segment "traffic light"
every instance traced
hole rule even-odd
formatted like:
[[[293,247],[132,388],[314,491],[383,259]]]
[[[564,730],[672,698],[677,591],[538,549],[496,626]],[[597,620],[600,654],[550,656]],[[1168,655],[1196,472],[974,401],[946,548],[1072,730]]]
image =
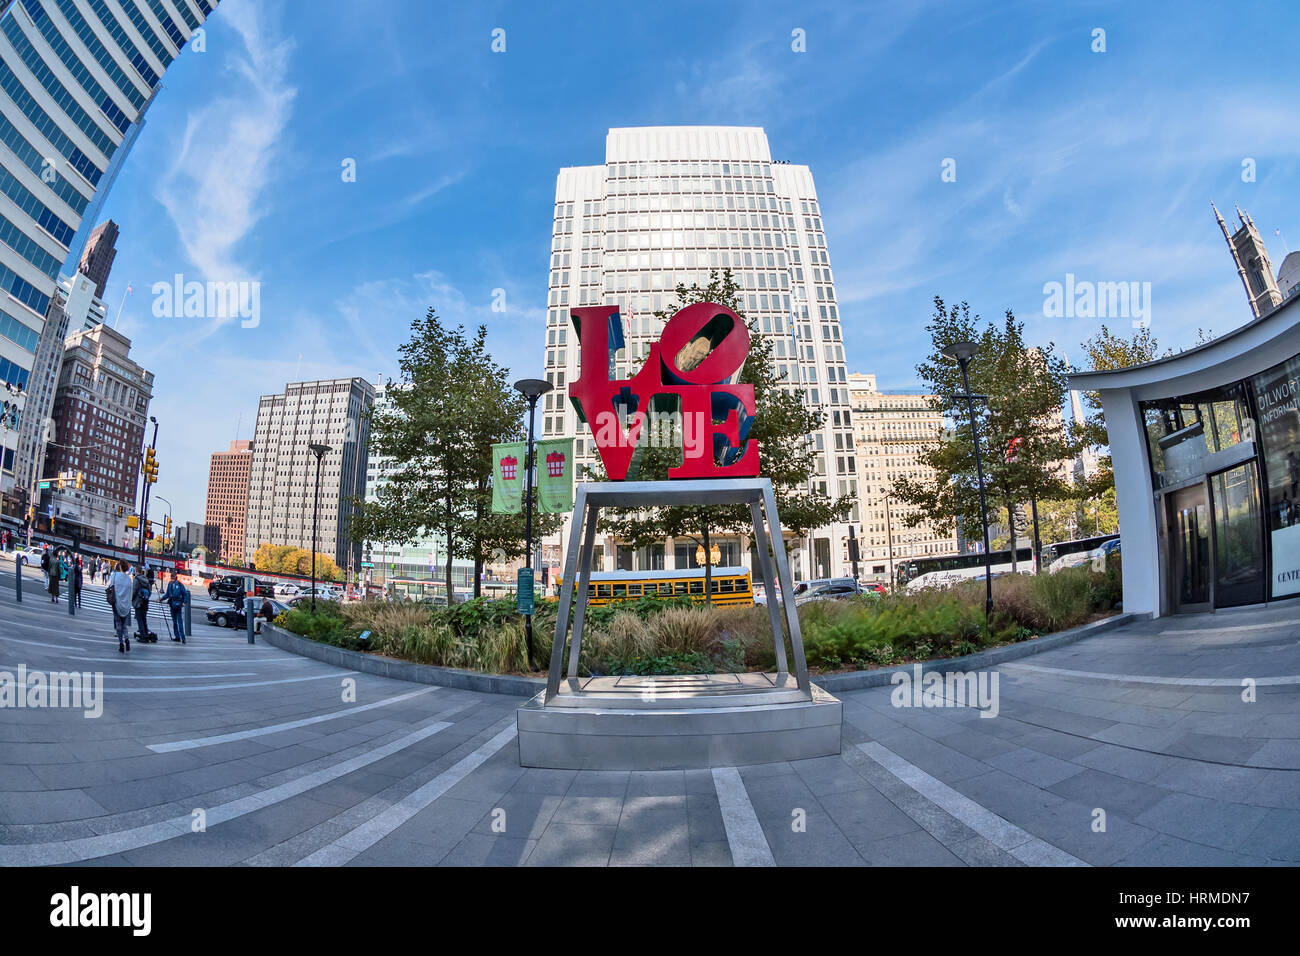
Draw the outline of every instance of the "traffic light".
[[[154,449],[151,447],[145,449],[145,456],[142,466],[142,471],[145,477],[145,484],[156,483],[157,477],[158,467]]]
[[[127,517],[127,527],[131,529],[139,529],[139,517],[136,515],[131,515]]]
[[[36,512],[35,506],[29,506],[27,516],[27,520],[29,524],[35,522]]]
[[[164,537],[170,537],[171,531],[171,519],[170,515],[164,518]]]
[[[65,480],[61,475],[57,480],[57,487],[60,491],[64,490],[65,484]]]
[[[124,510],[123,506],[117,506],[117,517],[119,518],[123,517]]]
[[[153,531],[150,529],[145,533],[146,540],[153,540],[155,536]]]
[[[84,473],[78,472],[76,476],[76,483],[75,485],[76,489],[80,490],[84,488]]]

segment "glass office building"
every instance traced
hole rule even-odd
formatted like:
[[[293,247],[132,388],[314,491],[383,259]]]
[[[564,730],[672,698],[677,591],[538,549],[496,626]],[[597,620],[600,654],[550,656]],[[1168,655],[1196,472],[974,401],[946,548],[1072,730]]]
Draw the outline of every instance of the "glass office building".
[[[1300,303],[1293,299],[1243,327],[1192,350],[1129,369],[1071,376],[1071,387],[1099,391],[1106,414],[1119,498],[1126,609],[1158,614],[1217,609],[1261,603],[1300,595]]]

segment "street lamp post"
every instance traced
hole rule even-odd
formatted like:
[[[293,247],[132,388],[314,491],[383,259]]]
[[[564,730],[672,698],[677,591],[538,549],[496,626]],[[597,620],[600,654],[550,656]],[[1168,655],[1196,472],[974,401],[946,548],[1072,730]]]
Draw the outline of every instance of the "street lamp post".
[[[529,422],[526,458],[526,523],[525,527],[526,547],[526,560],[525,567],[531,571],[533,567],[532,533],[533,499],[534,435],[535,411],[539,398],[553,389],[549,382],[539,379],[524,379],[515,383],[515,387],[529,404]],[[532,625],[532,613],[525,615],[525,626],[528,661],[530,669],[535,670]]]
[[[971,393],[968,372],[970,360],[977,352],[977,345],[972,342],[964,341],[951,344],[942,350],[942,354],[957,361],[961,369],[964,394],[953,397],[966,399],[971,426],[980,499],[980,506],[985,568],[986,596],[985,605],[986,623],[990,617],[993,608],[990,546],[986,496],[974,403],[977,397]]]
[[[316,557],[318,537],[318,522],[320,483],[321,463],[324,455],[332,450],[330,446],[322,444],[312,444],[308,446],[316,457],[316,474],[313,515],[313,530],[311,572],[312,597],[311,606],[313,615],[316,609]]]

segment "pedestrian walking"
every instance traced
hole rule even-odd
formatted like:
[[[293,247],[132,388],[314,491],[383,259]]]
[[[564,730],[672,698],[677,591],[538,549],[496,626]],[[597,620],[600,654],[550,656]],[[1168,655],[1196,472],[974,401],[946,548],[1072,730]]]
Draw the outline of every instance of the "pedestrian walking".
[[[83,570],[81,557],[77,557],[73,574],[73,595],[77,609],[82,607],[81,597],[83,584]]]
[[[133,580],[127,572],[128,566],[125,560],[119,560],[115,571],[109,575],[109,583],[105,592],[113,615],[114,630],[119,642],[119,652],[130,652],[129,632],[129,625],[132,611],[133,589]]]
[[[133,579],[131,604],[135,611],[138,641],[143,644],[149,642],[149,633],[147,619],[148,609],[151,593],[151,586],[145,574],[143,567],[137,566],[136,573]]]
[[[43,588],[48,589],[49,583],[51,556],[48,548],[43,548],[42,552],[40,565],[43,577]]]
[[[177,573],[173,570],[171,580],[163,596],[167,603],[171,613],[171,621],[174,634],[172,640],[185,644],[186,640],[183,622],[183,613],[188,596],[188,592],[184,585],[180,582]]]

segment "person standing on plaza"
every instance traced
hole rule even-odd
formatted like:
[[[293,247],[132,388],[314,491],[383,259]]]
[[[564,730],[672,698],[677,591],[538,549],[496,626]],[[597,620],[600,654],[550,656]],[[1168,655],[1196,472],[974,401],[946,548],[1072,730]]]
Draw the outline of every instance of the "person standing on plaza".
[[[47,578],[47,586],[51,599],[51,603],[58,603],[60,587],[60,582],[62,575],[61,559],[50,554]]]
[[[149,637],[147,618],[149,603],[152,589],[142,566],[137,566],[136,572],[133,579],[131,604],[135,612],[137,627],[137,638],[140,643],[148,643]]]
[[[50,553],[48,548],[43,548],[40,564],[43,577],[43,587],[48,588],[49,584],[50,566]]]
[[[169,583],[163,596],[167,603],[171,613],[171,620],[173,632],[172,640],[185,644],[186,640],[183,621],[183,614],[188,595],[188,591],[180,581],[177,573],[173,571]]]
[[[73,598],[78,609],[82,608],[81,598],[83,583],[83,571],[82,560],[79,555],[76,559],[75,566],[72,571],[73,577]]]
[[[134,584],[128,572],[128,566],[125,560],[119,560],[115,571],[109,574],[109,583],[107,591],[113,616],[114,630],[119,642],[119,652],[130,651],[129,630]]]

